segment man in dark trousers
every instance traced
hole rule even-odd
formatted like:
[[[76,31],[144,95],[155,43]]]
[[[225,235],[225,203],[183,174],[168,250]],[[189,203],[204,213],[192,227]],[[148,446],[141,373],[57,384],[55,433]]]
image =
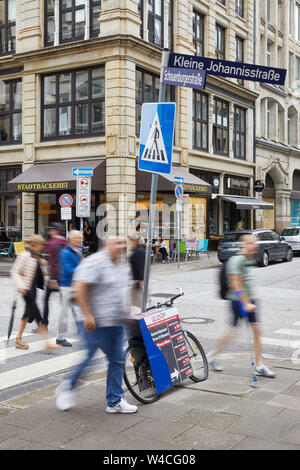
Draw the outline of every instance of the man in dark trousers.
[[[54,292],[59,292],[59,254],[61,250],[66,246],[67,242],[63,235],[64,229],[64,225],[57,222],[53,222],[49,227],[49,233],[50,237],[46,245],[46,252],[48,255],[49,279],[46,289],[44,304],[43,319],[43,324],[48,327],[49,305],[49,299],[50,295]]]
[[[134,233],[129,235],[129,249],[130,247],[129,261],[131,269],[132,280],[131,297],[132,305],[141,308],[142,304],[142,296],[144,280],[145,254],[145,249],[140,244],[140,236]]]

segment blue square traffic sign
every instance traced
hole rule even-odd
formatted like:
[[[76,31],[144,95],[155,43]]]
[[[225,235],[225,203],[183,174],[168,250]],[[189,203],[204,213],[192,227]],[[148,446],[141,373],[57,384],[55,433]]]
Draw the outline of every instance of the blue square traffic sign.
[[[175,116],[176,103],[147,103],[142,105],[139,157],[139,169],[145,171],[156,173],[171,174],[172,156]]]

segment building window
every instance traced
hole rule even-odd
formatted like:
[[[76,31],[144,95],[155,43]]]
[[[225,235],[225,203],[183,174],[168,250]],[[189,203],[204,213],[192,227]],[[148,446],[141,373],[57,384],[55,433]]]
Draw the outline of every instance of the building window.
[[[15,144],[22,142],[22,81],[20,80],[0,80],[0,145]]]
[[[229,153],[229,104],[221,99],[215,98],[213,118],[213,143],[214,153],[227,156]]]
[[[289,34],[292,35],[293,29],[293,4],[294,0],[289,0]]]
[[[45,33],[44,40],[45,46],[55,45],[54,44],[55,22],[55,0],[46,0],[45,3]]]
[[[143,37],[144,23],[144,1],[148,1],[148,19],[147,23],[148,31],[148,38],[149,42],[162,47],[164,46],[164,29],[166,26],[164,23],[164,0],[138,0],[138,11],[140,18],[141,22],[141,26],[140,31],[141,37]],[[168,21],[168,25],[167,23],[168,32],[169,48],[172,49],[173,45],[173,0],[169,0]]]
[[[90,37],[95,37],[99,36],[100,30],[100,24],[99,19],[101,8],[101,0],[91,0],[90,5]]]
[[[215,34],[215,51],[217,59],[225,60],[225,29],[221,26],[217,24],[216,23]]]
[[[0,55],[5,55],[10,54],[15,52],[16,48],[16,0],[0,0]]]
[[[246,159],[246,110],[238,106],[235,106],[234,111],[234,154],[235,158]]]
[[[217,0],[218,2],[224,5],[226,4],[226,0]]]
[[[295,39],[299,41],[300,41],[300,3],[296,3],[295,21]]]
[[[193,95],[193,148],[200,150],[208,150],[208,95],[199,91],[194,90]]]
[[[244,40],[241,38],[237,36],[236,37],[236,61],[239,62],[244,62]],[[244,81],[240,79],[237,80],[240,85],[244,85]]]
[[[295,56],[295,90],[299,92],[300,88],[300,57]]]
[[[273,2],[274,0],[267,0],[267,22],[270,23],[271,23],[271,17],[272,13],[271,8],[271,1]]]
[[[42,79],[42,139],[46,140],[62,138],[79,137],[99,135],[103,135],[105,131],[105,71],[103,66],[45,75]]]
[[[204,56],[204,16],[194,11],[193,14],[193,38],[195,49],[195,54],[198,56]]]
[[[271,52],[272,46],[271,42],[268,41],[267,44],[267,53],[266,51],[267,57],[267,66],[271,67]]]
[[[158,102],[159,95],[160,79],[157,75],[137,69],[136,72],[136,135],[139,136],[140,132],[142,105],[144,103],[154,102]],[[166,91],[165,102],[175,102],[175,90],[173,86],[166,85]]]
[[[244,0],[236,0],[235,8],[236,14],[240,16],[240,17],[244,17]]]
[[[294,61],[294,57],[292,53],[290,51],[289,54],[289,88],[292,89],[293,85],[293,79]]]

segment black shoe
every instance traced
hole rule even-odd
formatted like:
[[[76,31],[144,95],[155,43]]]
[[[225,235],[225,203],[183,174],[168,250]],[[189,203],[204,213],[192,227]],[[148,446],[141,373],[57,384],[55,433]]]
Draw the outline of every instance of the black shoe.
[[[56,339],[56,344],[60,345],[64,347],[72,347],[72,345],[68,340],[64,339],[62,340]]]

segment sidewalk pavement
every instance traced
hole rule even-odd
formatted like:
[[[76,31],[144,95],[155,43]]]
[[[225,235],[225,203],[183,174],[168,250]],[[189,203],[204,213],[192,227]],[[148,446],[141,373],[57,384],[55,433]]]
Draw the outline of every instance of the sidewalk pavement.
[[[257,383],[252,380],[249,354],[225,354],[220,358],[225,370],[219,374],[210,372],[208,379],[202,383],[194,383],[188,380],[182,384],[164,393],[158,401],[152,404],[144,405],[138,402],[126,391],[126,396],[129,402],[138,404],[138,413],[131,415],[110,415],[105,412],[105,371],[83,377],[76,392],[77,407],[67,412],[56,411],[54,395],[55,385],[0,403],[0,450],[52,450],[56,449],[79,450],[233,450],[265,449],[287,450],[300,449],[300,365],[294,365],[290,359],[274,358],[265,359],[267,364],[277,372],[277,379],[258,378]]]

